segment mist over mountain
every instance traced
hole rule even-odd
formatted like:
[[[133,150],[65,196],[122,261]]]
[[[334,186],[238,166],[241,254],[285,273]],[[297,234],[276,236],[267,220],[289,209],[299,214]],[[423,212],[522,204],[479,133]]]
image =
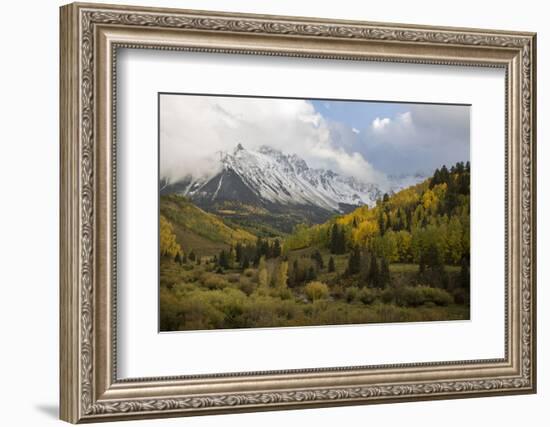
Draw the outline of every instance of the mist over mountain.
[[[230,152],[219,152],[219,158],[211,176],[196,177],[189,175],[177,182],[169,182],[161,179],[161,194],[180,194],[188,197],[200,206],[206,208],[226,202],[236,202],[278,211],[285,207],[300,208],[314,210],[319,213],[322,219],[333,214],[346,212],[363,205],[373,206],[384,192],[393,192],[421,181],[426,177],[419,175],[392,177],[386,182],[382,183],[363,182],[353,177],[341,175],[330,170],[309,167],[305,160],[295,154],[288,154],[268,146],[262,146],[256,150],[248,149],[239,144]]]

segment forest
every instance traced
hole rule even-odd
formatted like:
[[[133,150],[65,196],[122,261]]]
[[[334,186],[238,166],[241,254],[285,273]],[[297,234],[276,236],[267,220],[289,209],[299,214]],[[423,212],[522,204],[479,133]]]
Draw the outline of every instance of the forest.
[[[383,194],[373,207],[361,206],[347,214],[335,216],[321,224],[299,224],[289,233],[271,237],[257,236],[254,229],[248,229],[200,209],[187,199],[174,194],[161,196],[160,211],[160,331],[402,322],[470,319],[470,164],[459,162],[449,168],[442,166],[426,181],[393,194]]]

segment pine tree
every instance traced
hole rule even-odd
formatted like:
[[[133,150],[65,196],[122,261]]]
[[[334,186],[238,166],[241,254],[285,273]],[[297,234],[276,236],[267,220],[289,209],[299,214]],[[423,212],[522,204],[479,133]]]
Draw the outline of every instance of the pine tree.
[[[357,274],[360,272],[361,260],[361,255],[358,247],[354,247],[352,250],[348,259],[348,274],[352,275]]]
[[[448,170],[446,166],[444,165],[443,165],[440,171],[440,177],[441,183],[445,183],[449,184],[450,175]]]
[[[227,269],[229,268],[229,264],[228,255],[226,251],[224,250],[223,249],[220,253],[218,262],[219,266],[225,269]]]
[[[376,257],[374,253],[371,253],[370,260],[369,270],[368,275],[368,281],[369,287],[371,287],[375,288],[379,287],[379,272],[378,265]]]
[[[324,268],[324,264],[322,256],[318,249],[311,255],[311,259],[315,261],[318,269],[322,269]]]
[[[194,261],[196,260],[196,256],[194,252],[191,250],[188,257],[190,261]]]
[[[310,266],[307,272],[307,276],[306,280],[307,282],[315,280],[317,276],[316,272],[313,266]]]
[[[389,264],[386,258],[384,256],[381,261],[380,268],[379,283],[381,288],[385,288],[389,285],[390,281],[390,275]]]
[[[241,243],[237,243],[235,247],[235,260],[238,264],[239,263],[242,261],[243,251],[243,247]]]
[[[340,254],[344,254],[346,251],[346,240],[345,231],[343,227],[339,229],[341,230],[340,231],[338,237],[338,253]]]
[[[281,246],[279,240],[280,239],[276,239],[273,244],[272,252],[272,256],[275,258],[279,257],[281,254]]]
[[[242,264],[242,268],[243,270],[248,269],[250,265],[249,262],[248,258],[246,257],[245,257]]]
[[[335,272],[335,265],[334,258],[332,256],[329,258],[328,267],[328,272],[330,273]]]
[[[179,252],[175,254],[174,261],[179,264],[181,264],[181,257]]]
[[[300,281],[299,278],[299,264],[297,259],[296,258],[292,264],[292,268],[289,275],[288,282],[288,286],[290,287],[294,287],[298,285]]]
[[[331,230],[329,248],[331,253],[335,254],[338,253],[339,247],[339,234],[338,225],[334,223]]]
[[[470,268],[469,263],[467,259],[467,257],[463,257],[461,261],[461,268],[459,278],[460,284],[463,289],[469,289],[470,285]]]

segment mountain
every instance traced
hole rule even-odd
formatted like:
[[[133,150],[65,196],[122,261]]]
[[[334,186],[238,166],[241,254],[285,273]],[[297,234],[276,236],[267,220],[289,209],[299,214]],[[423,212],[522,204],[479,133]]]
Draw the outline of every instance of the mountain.
[[[295,225],[302,222],[311,223],[322,223],[335,214],[347,213],[360,206],[374,206],[384,191],[392,192],[421,181],[424,177],[418,176],[400,177],[390,180],[390,184],[383,189],[379,184],[362,182],[352,177],[339,174],[330,170],[310,168],[304,160],[295,154],[288,154],[264,145],[257,150],[246,149],[239,143],[233,151],[220,153],[219,166],[211,176],[204,178],[197,178],[190,176],[181,181],[172,183],[161,181],[161,195],[176,193],[187,197],[204,210],[216,213],[226,219],[235,220],[238,225],[257,233],[257,224],[270,224],[275,229],[259,231],[263,235],[277,234],[276,230],[290,232]],[[242,206],[246,207],[244,214]]]
[[[217,173],[205,179],[195,179],[189,176],[185,180],[169,184],[165,182],[161,189],[161,194],[178,193],[189,197],[200,205],[226,201],[234,201],[266,207],[273,205],[288,205],[311,206],[333,212],[344,212],[353,207],[364,205],[373,206],[383,192],[378,184],[361,182],[355,178],[341,175],[330,170],[310,168],[304,160],[295,154],[285,154],[278,150],[265,146],[260,147],[257,151],[246,149],[239,143],[232,153],[220,153],[220,166]],[[401,180],[408,185],[418,182],[424,178],[420,176],[400,177],[392,182],[391,190],[395,191],[402,188]]]

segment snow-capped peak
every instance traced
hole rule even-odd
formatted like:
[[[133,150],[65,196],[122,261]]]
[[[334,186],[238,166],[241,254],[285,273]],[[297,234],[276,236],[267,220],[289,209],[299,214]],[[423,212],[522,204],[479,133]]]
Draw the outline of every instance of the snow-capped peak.
[[[338,213],[350,206],[373,205],[383,192],[375,183],[365,183],[351,177],[341,175],[330,170],[310,168],[304,159],[295,154],[288,154],[268,146],[262,146],[256,150],[248,149],[239,142],[231,152],[223,152],[220,156],[220,172],[201,182],[190,179],[191,184],[185,186],[185,195],[211,201],[237,199],[246,194],[247,201],[256,196],[260,203],[268,204],[313,206]],[[417,183],[420,179],[414,179]]]

